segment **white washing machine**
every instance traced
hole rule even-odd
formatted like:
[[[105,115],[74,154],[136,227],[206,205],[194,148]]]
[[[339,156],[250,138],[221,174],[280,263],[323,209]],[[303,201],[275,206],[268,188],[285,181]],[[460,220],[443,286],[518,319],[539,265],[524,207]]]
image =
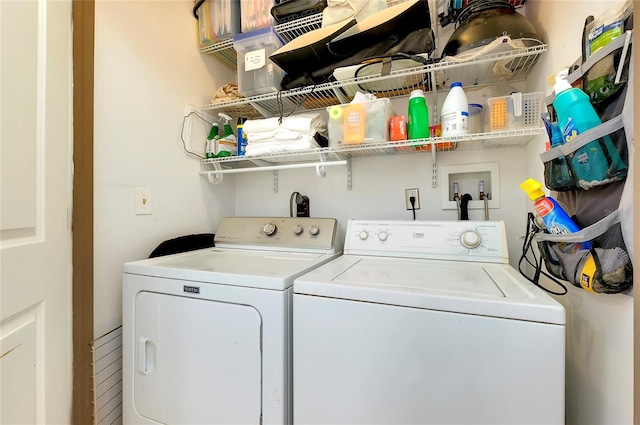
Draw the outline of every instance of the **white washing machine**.
[[[214,248],[127,263],[123,267],[123,424],[291,424],[291,318],[292,286],[294,278],[338,256],[341,250],[338,225],[336,219],[231,217],[223,219],[216,232]]]
[[[500,222],[432,222],[350,221],[346,231],[344,255],[294,280],[294,422],[301,424],[563,424],[565,399],[565,312],[563,307],[543,291],[531,284],[509,265],[504,225]]]

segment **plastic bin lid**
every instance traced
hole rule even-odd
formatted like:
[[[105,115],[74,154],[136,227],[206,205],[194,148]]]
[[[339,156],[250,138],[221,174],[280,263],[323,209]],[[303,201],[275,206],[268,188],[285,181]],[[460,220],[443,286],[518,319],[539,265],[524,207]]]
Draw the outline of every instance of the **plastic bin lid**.
[[[269,26],[270,27],[265,27],[261,28],[248,32],[238,34],[233,37],[233,43],[245,41],[253,38],[267,36],[271,35],[276,37],[278,41],[279,41],[283,44],[285,44],[284,40],[281,37],[275,30],[273,27]]]

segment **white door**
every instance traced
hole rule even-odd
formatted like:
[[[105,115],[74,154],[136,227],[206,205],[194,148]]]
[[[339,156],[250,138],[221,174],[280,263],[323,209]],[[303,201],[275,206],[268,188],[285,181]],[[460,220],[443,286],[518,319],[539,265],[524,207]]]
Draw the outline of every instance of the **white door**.
[[[71,1],[21,0],[0,0],[0,289],[0,424],[70,424],[72,376],[71,251],[70,209],[72,128]]]
[[[148,292],[142,292],[136,296],[135,306],[133,402],[136,412],[143,417],[164,424],[259,424],[261,415],[261,355],[262,323],[260,314],[251,306]]]

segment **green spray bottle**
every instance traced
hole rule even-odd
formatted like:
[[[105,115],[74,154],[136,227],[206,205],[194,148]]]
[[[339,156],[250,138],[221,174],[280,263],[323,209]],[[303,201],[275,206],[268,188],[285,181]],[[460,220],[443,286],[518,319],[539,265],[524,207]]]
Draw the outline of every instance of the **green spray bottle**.
[[[209,134],[206,141],[205,150],[205,158],[208,159],[215,158],[216,156],[217,144],[219,137],[218,133],[219,129],[218,123],[214,122],[212,126]]]
[[[223,129],[223,135],[218,141],[218,147],[216,157],[222,157],[235,156],[237,153],[237,142],[236,137],[233,132],[231,125],[231,117],[223,113],[218,113],[219,117],[224,120]]]

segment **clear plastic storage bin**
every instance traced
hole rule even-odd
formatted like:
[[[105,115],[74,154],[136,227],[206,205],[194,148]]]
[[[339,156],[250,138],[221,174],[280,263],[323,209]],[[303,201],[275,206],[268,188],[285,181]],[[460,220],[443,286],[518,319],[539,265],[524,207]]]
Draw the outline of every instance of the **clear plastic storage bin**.
[[[270,60],[269,56],[285,44],[272,27],[268,27],[234,36],[233,45],[237,53],[238,91],[245,96],[252,96],[280,91],[280,84],[285,72]]]
[[[389,98],[383,98],[360,103],[351,103],[331,106],[326,108],[329,116],[328,121],[329,146],[337,146],[358,144],[380,142],[387,142],[389,139],[389,120],[395,113]],[[363,137],[357,137],[358,132]],[[362,116],[358,111],[362,111]],[[355,111],[353,114],[349,111]]]
[[[236,35],[240,32],[240,4],[239,0],[206,0],[198,10],[199,34],[199,42],[201,46],[205,46],[219,42],[225,37]]]
[[[537,128],[542,125],[541,118],[543,103],[544,93],[540,92],[526,93],[521,93],[517,92],[507,96],[489,98],[487,101],[487,107],[484,112],[485,122],[485,131],[501,131],[522,128]]]
[[[271,14],[271,9],[278,3],[274,0],[240,0],[241,18],[241,32],[246,33],[256,29],[272,26],[277,23]]]

